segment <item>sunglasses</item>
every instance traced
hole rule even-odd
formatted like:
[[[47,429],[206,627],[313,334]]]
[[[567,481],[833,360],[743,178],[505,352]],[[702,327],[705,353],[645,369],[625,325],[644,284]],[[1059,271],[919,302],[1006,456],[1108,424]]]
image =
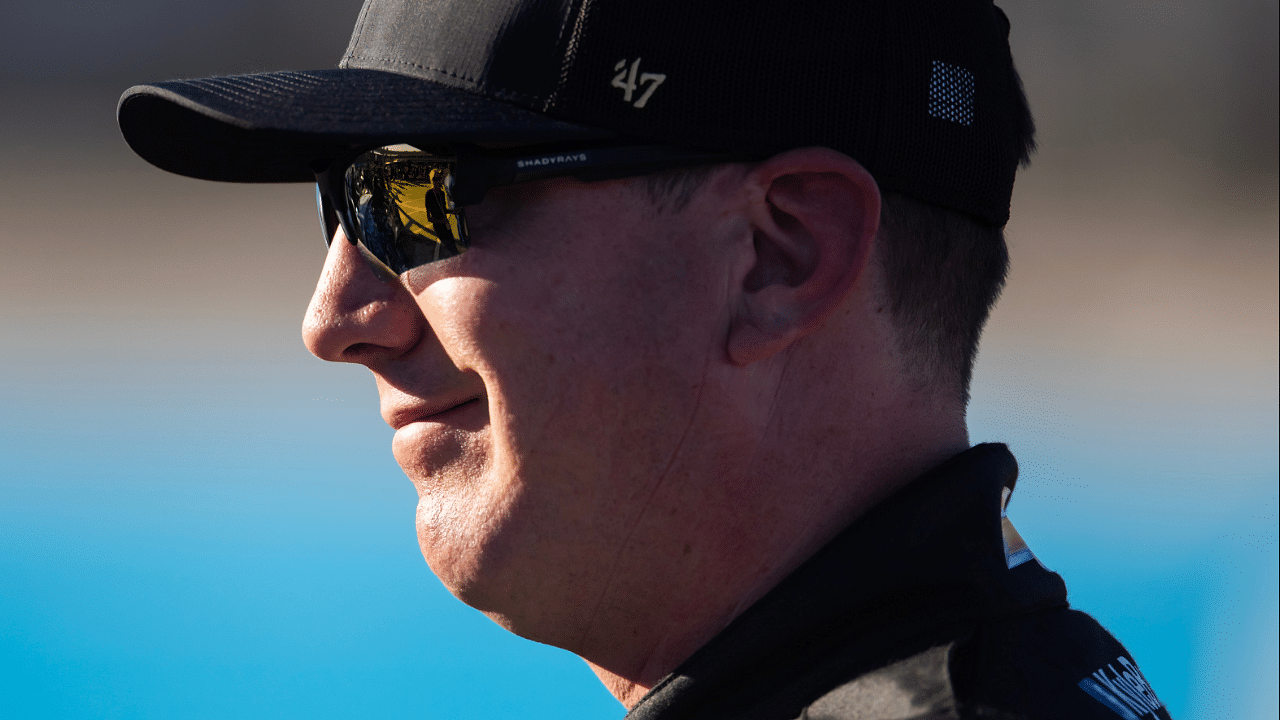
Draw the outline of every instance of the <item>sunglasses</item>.
[[[397,144],[356,150],[316,172],[318,209],[327,247],[331,243],[340,225],[349,241],[359,244],[396,274],[464,252],[470,246],[464,207],[480,203],[489,188],[557,177],[572,177],[588,182],[639,176],[670,169],[745,159],[739,155],[648,145],[547,145],[495,151],[472,145],[422,145]]]

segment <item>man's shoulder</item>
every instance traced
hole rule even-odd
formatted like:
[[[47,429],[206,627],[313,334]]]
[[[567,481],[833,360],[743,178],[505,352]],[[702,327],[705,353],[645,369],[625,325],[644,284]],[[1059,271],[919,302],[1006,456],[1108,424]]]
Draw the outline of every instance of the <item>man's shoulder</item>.
[[[1169,715],[1124,647],[1089,615],[1061,607],[1010,618],[1002,618],[976,626],[966,637],[936,646],[845,681],[807,705],[798,720],[982,719],[987,720],[1108,720],[1169,719]]]

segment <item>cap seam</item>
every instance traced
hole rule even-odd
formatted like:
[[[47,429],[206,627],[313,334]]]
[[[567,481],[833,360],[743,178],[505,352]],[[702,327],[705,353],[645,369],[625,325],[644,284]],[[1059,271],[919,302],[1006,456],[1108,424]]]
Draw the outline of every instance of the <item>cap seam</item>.
[[[363,55],[351,57],[360,60],[383,62],[417,68],[469,83],[472,90],[481,91],[485,94],[496,98],[516,100],[530,104],[536,104],[536,96],[526,93],[499,88],[487,88],[482,90],[480,81],[459,73],[422,64],[390,57],[378,57]]]
[[[562,89],[567,83],[569,71],[576,57],[579,41],[585,25],[591,0],[581,0],[570,37],[565,50],[556,84],[550,94],[543,102],[542,111],[547,112],[555,104]],[[563,36],[563,26],[561,32]]]
[[[228,99],[232,97],[266,99],[268,95],[266,88],[259,85],[247,85],[225,82],[210,83],[207,79],[198,85],[212,94],[221,96]],[[284,88],[271,88],[279,90]]]
[[[370,61],[385,62],[397,65],[412,67],[433,72],[452,78],[464,81],[478,87],[480,84],[476,78],[470,77],[459,73],[401,59],[390,57],[383,57],[364,55],[352,55],[351,59]]]
[[[315,77],[302,72],[288,71],[283,73],[259,76],[259,82],[280,87],[303,90],[312,89],[323,84]],[[311,82],[303,82],[304,79]]]
[[[265,97],[265,93],[257,92],[252,92],[250,88],[234,86],[224,81],[219,83],[217,78],[206,78],[197,80],[188,81],[205,92],[228,101],[237,102],[242,102],[254,99],[261,99]]]
[[[572,0],[570,0],[569,6],[569,10],[563,15],[554,45],[556,47],[560,47],[565,34],[565,30],[569,25],[569,19],[574,13],[573,7],[574,5]],[[566,45],[566,54],[569,48]],[[552,91],[554,94],[555,88]],[[563,57],[562,64],[563,66]]]
[[[339,66],[341,67],[349,60],[355,56],[355,49],[362,39],[362,32],[367,20],[370,3],[366,0],[362,7],[357,23],[356,27],[353,32],[351,41],[344,55],[339,62]]]

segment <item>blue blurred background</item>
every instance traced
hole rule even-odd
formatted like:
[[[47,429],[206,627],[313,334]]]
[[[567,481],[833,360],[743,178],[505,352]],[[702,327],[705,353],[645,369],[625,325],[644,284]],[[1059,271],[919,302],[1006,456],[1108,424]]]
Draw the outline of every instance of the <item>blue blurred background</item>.
[[[577,657],[512,637],[444,592],[418,555],[413,529],[414,492],[392,460],[372,381],[361,367],[325,366],[303,350],[297,329],[323,258],[310,187],[219,186],[166,175],[135,159],[114,130],[114,101],[129,84],[166,78],[335,65],[359,8],[352,0],[289,0],[50,2],[6,8],[6,41],[0,48],[0,435],[0,718],[620,718],[624,712]],[[1040,125],[1041,152],[1019,180],[1009,232],[1014,271],[982,345],[971,409],[971,438],[1009,442],[1024,468],[1010,514],[1043,563],[1066,576],[1074,604],[1092,613],[1126,642],[1177,719],[1277,718],[1277,4],[1273,2],[1007,2],[1015,53]]]

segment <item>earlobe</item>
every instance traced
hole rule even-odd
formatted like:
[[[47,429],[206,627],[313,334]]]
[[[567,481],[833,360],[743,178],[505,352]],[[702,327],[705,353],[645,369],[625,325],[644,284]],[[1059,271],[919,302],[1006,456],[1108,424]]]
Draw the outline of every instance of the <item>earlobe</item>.
[[[767,359],[819,328],[844,300],[864,274],[878,226],[880,205],[879,188],[868,172],[853,159],[827,148],[805,148],[780,154],[756,167],[746,178],[754,238],[755,262],[742,279],[738,309],[729,333],[727,350],[732,363],[745,365]]]

